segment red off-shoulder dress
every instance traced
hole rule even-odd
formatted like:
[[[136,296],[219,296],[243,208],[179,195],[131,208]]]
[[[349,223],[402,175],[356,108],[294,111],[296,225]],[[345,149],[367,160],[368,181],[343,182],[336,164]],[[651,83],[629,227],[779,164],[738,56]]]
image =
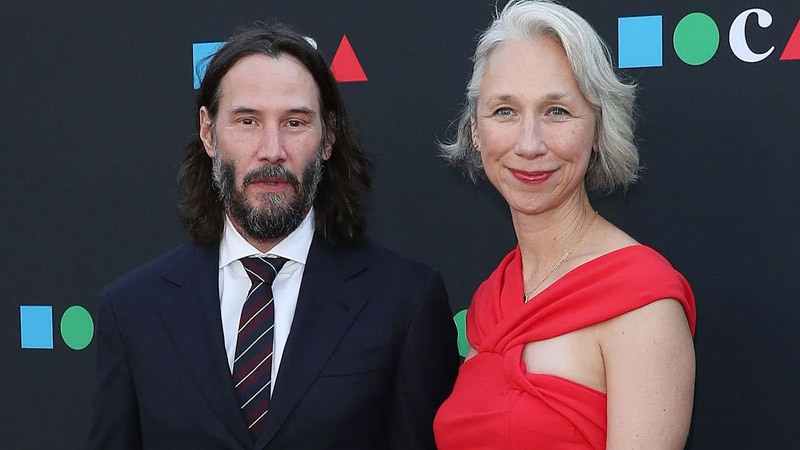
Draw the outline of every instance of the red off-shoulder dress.
[[[686,280],[657,252],[643,245],[635,245],[611,252],[573,269],[527,303],[523,302],[522,266],[519,247],[507,255],[496,270],[477,290],[467,313],[467,338],[477,354],[462,364],[452,393],[438,411],[433,425],[439,450],[505,449],[580,450],[600,450],[606,448],[606,394],[555,375],[527,373],[521,354],[525,343],[548,339],[604,321],[664,298],[677,299],[683,306],[693,336],[695,327],[695,308],[693,294]]]

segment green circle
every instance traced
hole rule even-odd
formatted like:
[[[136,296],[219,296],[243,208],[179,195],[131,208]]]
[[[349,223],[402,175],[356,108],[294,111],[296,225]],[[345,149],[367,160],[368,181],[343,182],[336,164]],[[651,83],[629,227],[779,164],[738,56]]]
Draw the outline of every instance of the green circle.
[[[687,64],[692,65],[701,65],[709,61],[715,54],[719,46],[720,35],[717,25],[711,17],[703,13],[695,12],[687,15],[680,20],[675,29],[673,37],[673,42],[676,53],[681,60]]]
[[[87,347],[91,342],[94,332],[94,326],[92,317],[86,309],[80,306],[75,305],[68,308],[63,314],[60,325],[61,333],[63,339],[67,346],[75,350],[81,350]]]
[[[466,318],[467,310],[465,309],[455,314],[453,318],[457,328],[458,334],[457,338],[457,342],[459,353],[462,357],[465,357],[470,346],[470,345],[467,339],[466,330]]]

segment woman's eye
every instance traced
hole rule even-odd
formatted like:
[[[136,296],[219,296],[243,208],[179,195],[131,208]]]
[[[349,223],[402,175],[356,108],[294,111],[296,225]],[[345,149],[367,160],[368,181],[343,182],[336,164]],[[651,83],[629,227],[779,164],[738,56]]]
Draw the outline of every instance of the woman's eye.
[[[554,107],[550,110],[550,114],[554,116],[565,116],[569,115],[568,111],[563,108],[559,107]]]
[[[497,109],[493,114],[499,117],[506,118],[511,116],[513,112],[511,108],[506,107],[502,107]]]

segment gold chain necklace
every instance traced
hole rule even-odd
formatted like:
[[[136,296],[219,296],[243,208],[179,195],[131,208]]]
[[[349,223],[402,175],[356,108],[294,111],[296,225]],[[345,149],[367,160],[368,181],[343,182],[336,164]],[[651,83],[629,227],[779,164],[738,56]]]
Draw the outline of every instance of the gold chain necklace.
[[[596,210],[593,218],[588,227],[587,227],[579,238],[567,251],[546,275],[530,290],[524,294],[524,303],[526,303],[531,299],[530,295],[534,292],[541,286],[543,282],[549,278],[552,274],[568,257],[572,252],[580,243],[584,238],[593,224],[596,220],[599,213]]]

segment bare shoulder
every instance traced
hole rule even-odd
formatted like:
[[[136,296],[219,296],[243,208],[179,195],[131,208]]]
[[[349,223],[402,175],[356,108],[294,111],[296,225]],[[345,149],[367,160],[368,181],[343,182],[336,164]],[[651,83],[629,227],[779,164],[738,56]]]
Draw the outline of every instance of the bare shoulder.
[[[602,218],[598,225],[598,231],[597,242],[602,243],[602,245],[607,252],[630,246],[640,244],[635,239],[612,223]]]
[[[594,230],[587,235],[586,242],[581,251],[575,253],[575,265],[586,262],[617,250],[639,244],[639,242],[622,230],[600,216]]]
[[[643,345],[642,338],[663,339],[671,340],[676,337],[683,335],[691,340],[691,334],[684,306],[676,299],[660,299],[616,317],[600,324],[601,343],[612,345]]]

